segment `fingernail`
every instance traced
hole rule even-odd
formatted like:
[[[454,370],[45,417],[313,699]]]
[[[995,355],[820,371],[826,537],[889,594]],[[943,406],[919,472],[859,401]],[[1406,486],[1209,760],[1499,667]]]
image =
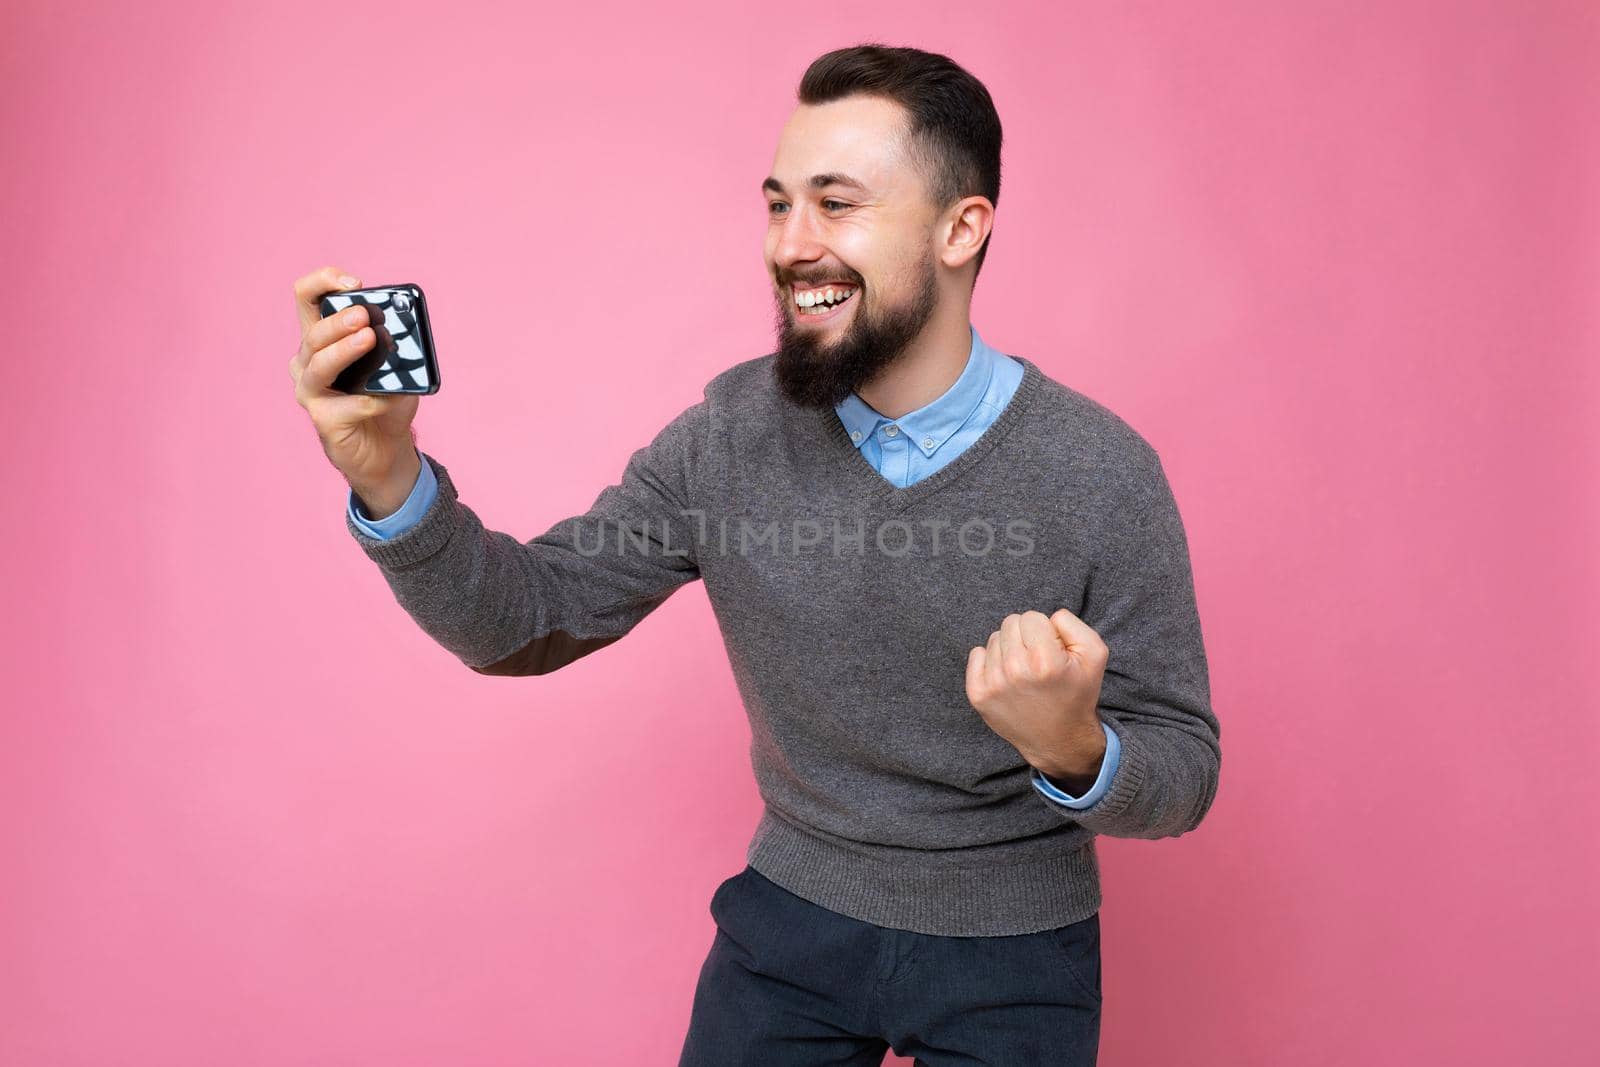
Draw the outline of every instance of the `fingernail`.
[[[359,287],[360,283],[359,279],[349,275],[343,275],[339,280],[342,287],[349,288]]]

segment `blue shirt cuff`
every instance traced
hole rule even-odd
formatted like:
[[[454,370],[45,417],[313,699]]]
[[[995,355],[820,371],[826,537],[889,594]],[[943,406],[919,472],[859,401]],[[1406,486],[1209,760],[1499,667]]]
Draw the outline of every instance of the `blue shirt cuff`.
[[[397,536],[417,523],[437,496],[437,477],[424,456],[419,475],[405,502],[396,512],[381,519],[373,519],[362,514],[353,489],[347,491],[347,511],[356,526],[373,538],[386,540]]]
[[[1065,806],[1076,809],[1086,808],[1097,802],[1108,790],[1120,758],[1120,742],[1114,730],[1102,720],[1102,727],[1105,734],[1107,746],[1097,778],[1088,791],[1080,797],[1074,797],[1053,783],[1035,767],[1032,772],[1031,778],[1034,786],[1042,794],[1051,800]]]

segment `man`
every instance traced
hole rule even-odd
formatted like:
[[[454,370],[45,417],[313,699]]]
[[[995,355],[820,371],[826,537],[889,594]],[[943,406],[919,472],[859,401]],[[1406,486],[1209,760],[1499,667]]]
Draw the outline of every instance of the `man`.
[[[471,669],[490,675],[546,674],[617,641],[687,581],[703,579],[752,725],[752,765],[766,807],[740,873],[720,884],[710,905],[718,930],[701,972],[680,1064],[878,1064],[889,1049],[925,1064],[1095,1063],[1101,1006],[1096,834],[1151,839],[1192,831],[1212,805],[1221,755],[1183,528],[1157,453],[1121,418],[1022,359],[991,350],[968,318],[999,195],[1001,124],[983,85],[943,55],[867,43],[822,55],[807,69],[762,190],[768,213],[765,255],[776,301],[777,351],[730,366],[644,448],[589,509],[525,543],[482,526],[436,458],[417,453],[409,435],[416,398],[343,397],[327,383],[372,342],[358,307],[350,323],[316,318],[319,294],[360,283],[329,268],[296,283],[305,339],[290,368],[329,457],[349,481],[348,528],[416,622]]]

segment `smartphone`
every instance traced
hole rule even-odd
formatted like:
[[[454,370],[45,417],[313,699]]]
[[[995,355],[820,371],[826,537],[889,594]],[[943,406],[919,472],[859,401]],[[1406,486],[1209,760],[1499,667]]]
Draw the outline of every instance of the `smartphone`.
[[[342,371],[333,382],[333,389],[352,394],[435,394],[440,388],[440,375],[423,291],[417,284],[407,283],[334,291],[323,295],[318,304],[323,319],[359,303],[368,307],[368,323],[373,326],[376,338],[375,345]]]

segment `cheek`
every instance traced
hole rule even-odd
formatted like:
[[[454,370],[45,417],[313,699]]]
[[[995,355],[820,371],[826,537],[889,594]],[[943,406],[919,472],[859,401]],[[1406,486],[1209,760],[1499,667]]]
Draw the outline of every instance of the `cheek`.
[[[883,250],[865,230],[848,227],[838,227],[829,237],[827,244],[834,255],[859,274],[865,275],[871,266],[884,262]]]

